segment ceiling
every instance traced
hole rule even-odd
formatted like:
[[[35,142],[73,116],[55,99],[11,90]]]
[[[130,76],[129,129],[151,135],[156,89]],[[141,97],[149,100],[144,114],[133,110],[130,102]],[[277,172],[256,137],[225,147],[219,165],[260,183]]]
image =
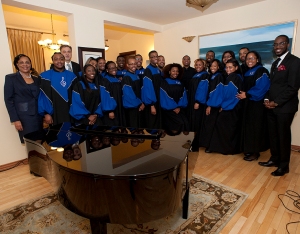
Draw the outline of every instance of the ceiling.
[[[168,24],[193,18],[205,15],[227,10],[232,8],[236,8],[255,3],[260,2],[265,0],[219,0],[206,9],[202,13],[201,7],[197,8],[186,6],[186,0],[83,0],[60,0],[62,1],[91,8],[138,19],[162,25]]]

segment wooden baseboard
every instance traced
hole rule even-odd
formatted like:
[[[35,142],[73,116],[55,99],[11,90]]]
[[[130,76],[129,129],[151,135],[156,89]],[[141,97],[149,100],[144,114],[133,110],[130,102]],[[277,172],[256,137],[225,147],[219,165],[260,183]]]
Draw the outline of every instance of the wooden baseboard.
[[[291,145],[291,149],[294,151],[296,151],[300,152],[300,146],[296,145]]]
[[[20,160],[6,164],[2,165],[0,165],[0,172],[3,171],[11,169],[19,165],[26,164],[28,164],[28,159],[26,158],[22,160]]]

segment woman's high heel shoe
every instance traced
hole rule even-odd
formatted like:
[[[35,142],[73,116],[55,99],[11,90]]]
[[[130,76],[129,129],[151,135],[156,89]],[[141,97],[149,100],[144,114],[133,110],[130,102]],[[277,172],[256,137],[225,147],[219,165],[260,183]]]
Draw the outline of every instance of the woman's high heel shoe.
[[[245,156],[243,159],[247,161],[259,160],[257,159],[261,156],[260,155],[259,153],[255,153],[249,156]]]

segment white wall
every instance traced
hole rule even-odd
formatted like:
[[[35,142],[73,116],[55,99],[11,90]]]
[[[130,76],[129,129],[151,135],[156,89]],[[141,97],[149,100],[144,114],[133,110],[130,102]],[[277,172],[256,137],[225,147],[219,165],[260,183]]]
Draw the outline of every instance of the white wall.
[[[107,44],[109,45],[109,49],[105,52],[105,57],[106,61],[113,61],[115,62],[117,57],[121,51],[120,46],[120,40],[110,40],[112,39],[108,40]]]
[[[0,86],[0,95],[1,99],[0,104],[0,147],[1,151],[0,158],[0,165],[26,158],[25,157],[25,147],[21,145],[18,134],[13,125],[10,124],[10,122],[3,99],[3,93],[4,81],[5,75],[13,72],[10,56],[10,52],[9,50],[5,23],[2,9],[2,5],[0,5],[0,38],[1,52],[2,60],[0,64],[0,75],[1,79]]]
[[[299,8],[300,10],[300,0],[290,0],[286,1],[278,0],[267,0],[265,1],[243,7],[233,9],[180,22],[163,26],[163,33],[157,33],[154,38],[155,48],[159,54],[163,54],[165,56],[167,63],[176,62],[181,63],[181,60],[184,55],[190,55],[192,62],[198,57],[198,36],[210,34],[256,27],[273,24],[281,23],[293,20],[299,20],[300,18]],[[300,146],[300,114],[297,114],[292,125],[292,144]],[[295,49],[294,54],[300,58],[300,27],[298,23],[296,32]],[[196,36],[190,44],[181,38],[187,36]]]

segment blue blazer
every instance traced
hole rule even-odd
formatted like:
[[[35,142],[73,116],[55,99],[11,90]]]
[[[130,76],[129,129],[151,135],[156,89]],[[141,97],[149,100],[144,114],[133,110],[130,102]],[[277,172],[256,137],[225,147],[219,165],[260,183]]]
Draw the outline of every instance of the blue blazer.
[[[39,89],[36,93],[32,93],[32,92],[29,86],[22,77],[19,72],[11,74],[5,76],[4,93],[4,99],[11,122],[20,121],[20,118],[28,116],[37,115],[37,100],[39,93]],[[32,76],[35,85],[39,87],[40,79],[36,77]]]

